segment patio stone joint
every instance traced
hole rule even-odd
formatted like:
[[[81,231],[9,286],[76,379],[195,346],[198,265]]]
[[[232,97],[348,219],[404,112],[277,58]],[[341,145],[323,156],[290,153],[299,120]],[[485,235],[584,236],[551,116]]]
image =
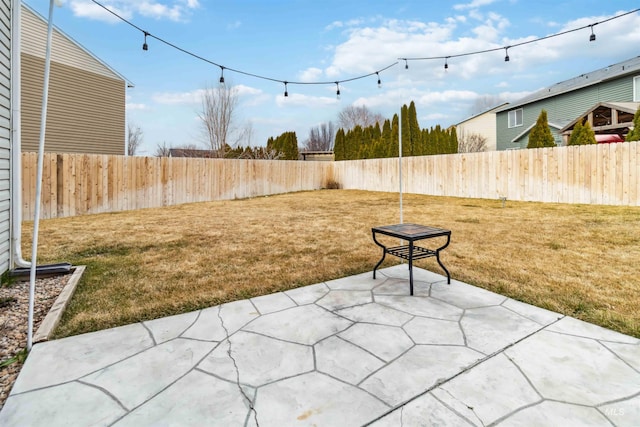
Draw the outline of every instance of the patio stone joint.
[[[232,345],[229,332],[224,322],[224,320],[221,314],[222,304],[216,312],[216,313],[221,323],[221,325],[225,333],[227,343],[228,343],[227,355],[231,360],[233,364],[236,376],[236,381],[235,383],[239,391],[243,398],[247,403],[249,407],[249,413],[253,412],[255,421],[256,427],[259,427],[258,415],[253,402],[246,393],[242,387],[240,381],[240,374],[238,365],[236,360],[232,355]]]

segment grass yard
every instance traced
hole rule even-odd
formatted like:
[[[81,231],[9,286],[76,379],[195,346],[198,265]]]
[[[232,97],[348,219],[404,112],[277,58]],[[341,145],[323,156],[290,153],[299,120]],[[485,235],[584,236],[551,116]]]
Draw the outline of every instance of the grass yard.
[[[38,264],[65,261],[88,267],[55,335],[61,337],[194,310],[226,302],[271,293],[372,270],[381,254],[371,237],[371,226],[399,223],[398,194],[342,190],[323,190],[241,200],[215,202],[41,221]],[[640,208],[532,203],[490,200],[404,195],[404,221],[452,229],[451,244],[441,256],[454,278],[526,302],[638,337],[640,333]],[[23,252],[28,255],[33,223],[24,223]],[[416,262],[417,266],[443,273],[432,258]],[[387,257],[388,266],[399,261],[393,257]]]

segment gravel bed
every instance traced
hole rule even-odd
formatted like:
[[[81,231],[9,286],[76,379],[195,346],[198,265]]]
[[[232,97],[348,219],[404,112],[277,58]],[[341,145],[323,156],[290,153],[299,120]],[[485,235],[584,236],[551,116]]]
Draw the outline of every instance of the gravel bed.
[[[0,286],[0,363],[12,358],[26,348],[27,342],[27,333],[29,294],[29,281],[17,282],[13,284]],[[34,325],[33,334],[35,334],[40,324],[71,276],[71,274],[41,278],[36,280],[34,308]],[[22,366],[21,362],[15,362],[0,368],[0,410],[5,402]]]

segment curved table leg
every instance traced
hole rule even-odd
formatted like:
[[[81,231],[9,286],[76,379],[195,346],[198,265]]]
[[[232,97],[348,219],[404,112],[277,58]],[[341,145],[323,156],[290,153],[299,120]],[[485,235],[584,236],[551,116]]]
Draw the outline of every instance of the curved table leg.
[[[376,271],[378,267],[382,264],[386,256],[387,250],[386,252],[386,247],[377,241],[375,232],[372,232],[372,236],[375,243],[377,245],[381,247],[383,251],[382,256],[380,260],[376,265],[373,270],[373,279],[377,278],[376,277]]]
[[[443,264],[440,259],[439,255],[440,251],[444,249],[449,245],[450,241],[450,235],[447,235],[447,242],[441,247],[435,250],[436,257],[436,261],[440,266],[446,273],[447,277],[447,284],[450,284],[450,274],[448,270]]]

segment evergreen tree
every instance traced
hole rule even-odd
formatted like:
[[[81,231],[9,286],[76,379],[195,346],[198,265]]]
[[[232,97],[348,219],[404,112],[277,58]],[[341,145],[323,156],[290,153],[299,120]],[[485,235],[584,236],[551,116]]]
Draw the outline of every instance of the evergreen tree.
[[[450,154],[454,154],[458,153],[458,141],[456,127],[452,125],[449,131],[450,136],[449,137],[449,152]]]
[[[392,144],[392,131],[390,119],[386,119],[384,122],[381,136],[376,153],[376,158],[383,158],[390,157],[390,147]]]
[[[409,121],[408,108],[406,104],[401,107],[401,121],[402,129],[401,127],[402,147],[402,157],[412,156],[411,135]]]
[[[640,140],[640,107],[639,107],[634,116],[633,123],[633,130],[629,131],[626,137],[626,141],[636,141]]]
[[[567,145],[570,146],[576,145],[580,145],[579,142],[580,141],[583,130],[582,120],[578,120],[574,126],[569,138]]]
[[[387,157],[399,157],[399,118],[397,114],[394,114],[391,125],[391,140],[388,146],[388,153]]]
[[[597,144],[597,142],[595,138],[595,133],[591,127],[590,123],[588,121],[584,123],[583,130],[583,137],[584,143],[585,145],[590,144]]]
[[[409,129],[410,137],[411,155],[419,155],[422,153],[421,140],[421,133],[419,123],[417,117],[417,113],[414,101],[411,101],[408,110],[408,115]]]
[[[336,133],[334,144],[334,159],[337,161],[346,159],[345,140],[345,134],[343,128],[340,128]]]
[[[583,124],[581,119],[575,125],[568,141],[568,145],[579,145],[596,144],[595,134],[592,129],[588,121]]]
[[[529,133],[529,140],[527,148],[532,148],[551,147],[555,146],[554,139],[548,124],[547,113],[543,108],[538,118],[536,123]]]

